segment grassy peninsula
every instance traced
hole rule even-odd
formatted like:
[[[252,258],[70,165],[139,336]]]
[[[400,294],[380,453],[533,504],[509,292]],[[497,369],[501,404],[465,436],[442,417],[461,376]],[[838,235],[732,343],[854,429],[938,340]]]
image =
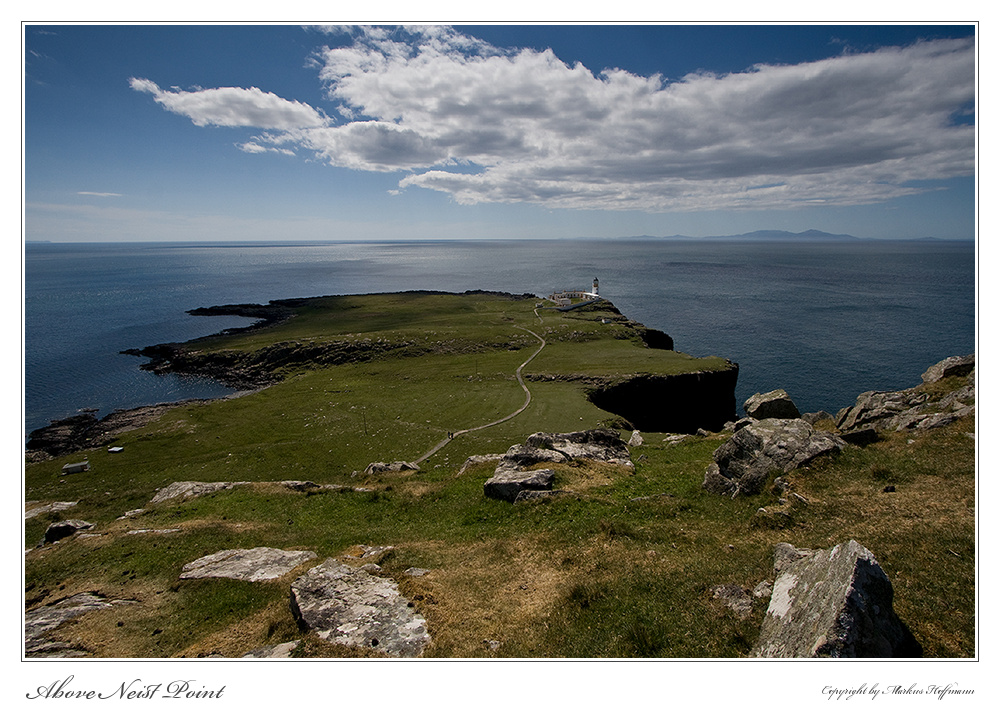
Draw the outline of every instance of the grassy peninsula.
[[[696,358],[648,343],[654,337],[605,302],[563,313],[538,299],[482,293],[454,294],[413,293],[304,299],[282,320],[250,331],[218,335],[185,344],[174,351],[238,369],[269,386],[241,397],[167,408],[148,424],[116,438],[123,451],[112,455],[102,447],[25,464],[26,500],[78,502],[75,507],[25,520],[25,543],[31,548],[54,520],[74,518],[94,523],[93,534],[26,551],[25,605],[29,610],[87,590],[128,602],[64,624],[55,634],[98,657],[237,657],[260,646],[304,638],[299,656],[379,655],[329,644],[297,629],[288,607],[290,576],[268,582],[178,578],[183,564],[220,550],[261,546],[315,551],[321,560],[363,545],[394,547],[379,563],[425,619],[433,640],[424,657],[740,657],[751,651],[767,602],[741,617],[711,597],[712,586],[731,583],[750,589],[771,574],[773,546],[780,541],[817,549],[855,538],[874,552],[896,588],[896,609],[930,657],[969,657],[975,651],[975,418],[925,433],[896,433],[787,475],[805,504],[795,506],[790,527],[775,529],[755,523],[756,510],[777,500],[770,494],[730,500],[701,490],[704,471],[727,432],[683,436],[643,430],[644,444],[631,450],[635,473],[594,463],[563,465],[556,472],[556,487],[575,493],[516,506],[483,497],[493,464],[459,469],[468,456],[503,452],[536,431],[566,432],[608,425],[629,436],[628,421],[589,402],[589,389],[641,374],[665,376],[723,371],[731,366],[722,358]],[[522,412],[503,423],[457,435],[413,472],[365,475],[372,461],[416,460],[458,430],[471,430],[509,415],[526,403],[517,370],[538,351],[521,373],[532,398]],[[186,501],[147,505],[156,491],[175,481],[253,482]],[[62,476],[61,465],[87,457],[91,471]],[[297,490],[281,484],[304,479],[327,486]],[[927,391],[945,395],[955,382],[943,379]],[[430,571],[420,578],[402,574],[412,566]],[[129,534],[167,528],[171,534]]]

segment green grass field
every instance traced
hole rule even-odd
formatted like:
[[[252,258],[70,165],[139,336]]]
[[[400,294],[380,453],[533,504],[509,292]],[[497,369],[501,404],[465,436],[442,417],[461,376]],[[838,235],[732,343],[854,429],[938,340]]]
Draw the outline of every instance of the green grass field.
[[[178,579],[183,564],[220,549],[262,546],[314,550],[321,560],[359,544],[395,547],[381,565],[427,620],[433,640],[425,657],[737,657],[749,654],[766,607],[762,601],[743,619],[710,598],[711,586],[730,582],[749,588],[770,577],[773,545],[781,540],[803,547],[825,547],[855,538],[874,552],[896,588],[896,609],[931,657],[970,657],[975,651],[975,493],[974,418],[931,433],[894,435],[791,474],[793,489],[810,502],[792,508],[793,526],[778,531],[753,526],[757,507],[778,503],[772,494],[730,500],[701,491],[704,470],[725,435],[692,436],[675,445],[661,432],[633,451],[635,474],[594,464],[562,466],[555,486],[577,494],[517,506],[484,498],[483,483],[493,471],[488,464],[456,474],[468,455],[502,452],[537,431],[562,432],[597,427],[610,416],[588,402],[583,385],[572,382],[529,383],[533,401],[522,414],[503,424],[458,437],[410,474],[364,476],[370,461],[413,460],[447,435],[512,413],[525,399],[513,373],[540,345],[524,328],[545,336],[547,345],[525,372],[587,376],[720,368],[724,361],[644,348],[632,327],[620,322],[601,324],[599,312],[580,317],[539,308],[535,301],[475,296],[384,295],[327,299],[284,324],[250,334],[200,340],[200,350],[244,352],[292,340],[315,343],[406,338],[421,355],[388,353],[365,364],[291,366],[282,382],[247,396],[174,408],[146,427],[120,436],[121,455],[95,450],[25,465],[26,500],[80,500],[75,508],[25,521],[25,545],[34,546],[52,520],[74,518],[94,522],[97,536],[65,541],[26,553],[25,602],[29,609],[87,590],[138,603],[95,612],[65,626],[62,634],[102,657],[238,656],[258,646],[302,638],[288,610],[288,585],[307,565],[274,583]],[[118,519],[126,511],[145,507],[157,489],[178,480],[255,482],[197,499],[160,505],[134,517]],[[368,488],[297,493],[274,483],[285,479]],[[308,637],[301,656],[352,656],[362,654]],[[60,467],[87,456],[91,472],[62,477]],[[166,528],[177,533],[127,535],[128,530]],[[419,579],[401,575],[411,565],[431,570]],[[897,492],[882,493],[889,479]]]

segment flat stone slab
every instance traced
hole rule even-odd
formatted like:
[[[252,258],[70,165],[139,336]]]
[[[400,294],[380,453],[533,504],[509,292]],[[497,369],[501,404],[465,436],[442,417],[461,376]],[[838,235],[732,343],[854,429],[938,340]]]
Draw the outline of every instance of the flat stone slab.
[[[83,657],[90,654],[66,642],[51,639],[50,634],[63,623],[95,610],[99,610],[122,604],[130,604],[134,601],[118,600],[110,600],[91,591],[74,595],[55,602],[26,612],[24,632],[25,640],[25,652],[27,657]]]
[[[180,481],[171,484],[160,490],[156,494],[150,501],[150,505],[156,504],[170,500],[177,499],[181,500],[204,495],[242,485],[251,484],[247,482],[225,482],[207,483],[191,481]]]
[[[38,503],[27,503],[36,505],[25,510],[24,517],[25,520],[31,519],[39,515],[51,512],[57,512],[74,507],[78,504],[78,501],[56,501],[44,504]]]
[[[208,555],[186,564],[182,568],[181,579],[224,578],[254,582],[274,579],[286,574],[303,563],[318,556],[315,552],[296,550],[289,551],[264,547],[248,549],[229,549]]]
[[[431,640],[425,621],[399,592],[395,582],[343,564],[332,557],[300,577],[291,585],[290,608],[301,629],[313,631],[321,638],[332,643],[380,651],[393,657],[416,657]]]

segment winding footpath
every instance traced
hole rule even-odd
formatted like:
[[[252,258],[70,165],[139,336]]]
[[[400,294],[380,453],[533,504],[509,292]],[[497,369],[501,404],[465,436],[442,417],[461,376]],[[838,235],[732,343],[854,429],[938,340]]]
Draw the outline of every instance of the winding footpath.
[[[525,395],[525,400],[521,407],[515,411],[500,419],[472,428],[455,431],[450,434],[422,456],[412,462],[418,465],[434,455],[455,438],[466,433],[478,431],[507,422],[523,412],[529,405],[531,401],[531,393],[522,379],[522,370],[547,346],[544,338],[532,331],[522,327],[514,326],[531,334],[539,340],[540,345],[527,360],[517,367],[515,374],[517,380]],[[541,322],[536,309],[535,314]]]

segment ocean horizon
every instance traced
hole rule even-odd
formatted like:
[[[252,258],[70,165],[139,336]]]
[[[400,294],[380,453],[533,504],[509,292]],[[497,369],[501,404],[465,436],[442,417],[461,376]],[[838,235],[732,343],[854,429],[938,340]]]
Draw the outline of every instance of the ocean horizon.
[[[947,356],[974,353],[976,346],[976,243],[935,240],[643,239],[335,241],[331,242],[26,243],[24,303],[24,433],[87,408],[103,416],[116,409],[194,398],[217,398],[233,391],[213,381],[172,375],[160,376],[139,369],[142,359],[120,354],[121,350],[190,339],[254,322],[240,317],[194,317],[185,312],[196,307],[236,303],[262,303],[283,298],[421,290],[459,293],[475,289],[544,295],[564,289],[588,288],[596,276],[602,294],[631,319],[670,334],[677,350],[697,356],[722,356],[740,364],[736,411],[751,394],[784,387],[802,411],[837,411],[869,389],[889,390],[916,386],[925,368]]]

